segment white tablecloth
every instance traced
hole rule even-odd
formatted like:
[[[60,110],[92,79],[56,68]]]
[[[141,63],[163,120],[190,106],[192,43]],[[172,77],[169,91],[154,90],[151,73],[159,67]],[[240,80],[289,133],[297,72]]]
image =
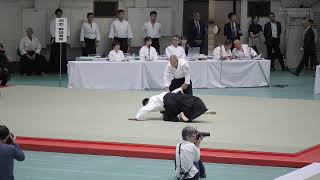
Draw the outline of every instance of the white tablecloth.
[[[314,93],[315,94],[320,94],[320,66],[319,64],[316,68],[315,82]]]
[[[69,86],[71,88],[107,89],[159,89],[163,88],[163,73],[168,61],[159,61],[147,62],[143,61],[123,62],[85,61],[70,61],[68,64]],[[212,60],[210,61],[190,61],[191,80],[194,88],[212,88],[235,87],[251,87],[268,86],[270,78],[270,60],[248,60],[218,61]]]
[[[136,62],[117,62],[95,61],[68,61],[68,68],[69,88],[77,88],[100,89],[142,89],[142,63]]]

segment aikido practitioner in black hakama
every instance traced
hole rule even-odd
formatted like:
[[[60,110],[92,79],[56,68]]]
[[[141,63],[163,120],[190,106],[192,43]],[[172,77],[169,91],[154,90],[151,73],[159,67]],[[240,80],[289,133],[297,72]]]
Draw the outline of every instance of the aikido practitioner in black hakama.
[[[93,23],[94,18],[94,14],[92,13],[88,13],[87,16],[88,21],[83,23],[81,27],[80,36],[80,40],[82,43],[83,48],[82,49],[82,56],[87,56],[92,54],[96,54],[96,48],[100,40],[100,34],[98,26],[94,21]]]
[[[176,55],[171,55],[170,58],[170,62],[168,63],[164,72],[164,83],[166,91],[170,91],[171,92],[176,89],[181,87],[183,91],[184,95],[185,94],[193,95],[192,88],[192,84],[190,76],[190,72],[189,65],[187,61],[183,59],[178,59]]]
[[[144,120],[145,115],[150,112],[155,112],[160,111],[163,115],[163,120],[176,122],[181,121],[186,122],[190,122],[198,117],[203,114],[217,114],[213,111],[208,111],[208,110],[202,100],[198,97],[182,93],[182,87],[171,92],[164,92],[158,95],[153,96],[150,98],[145,98],[142,103],[143,103],[143,107],[139,110],[135,117],[128,120]]]

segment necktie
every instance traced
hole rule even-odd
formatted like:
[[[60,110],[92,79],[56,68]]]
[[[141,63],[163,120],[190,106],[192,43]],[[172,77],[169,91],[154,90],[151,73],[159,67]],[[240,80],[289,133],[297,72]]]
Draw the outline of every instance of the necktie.
[[[199,22],[195,22],[198,34],[200,34],[200,29]]]
[[[233,29],[235,38],[237,36],[237,32],[236,25],[237,24],[233,23]]]

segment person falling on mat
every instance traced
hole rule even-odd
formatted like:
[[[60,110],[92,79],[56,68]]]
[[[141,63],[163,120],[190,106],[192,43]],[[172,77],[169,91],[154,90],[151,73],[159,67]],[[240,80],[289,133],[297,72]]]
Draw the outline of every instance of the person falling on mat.
[[[176,122],[180,121],[185,122],[190,122],[198,117],[203,114],[216,114],[216,112],[208,110],[202,100],[198,97],[182,93],[182,88],[179,88],[171,92],[164,92],[158,95],[155,95],[149,98],[145,98],[142,102],[143,106],[138,112],[134,118],[130,118],[129,120],[144,120],[145,115],[150,112],[155,112],[160,111],[163,115],[163,120]]]

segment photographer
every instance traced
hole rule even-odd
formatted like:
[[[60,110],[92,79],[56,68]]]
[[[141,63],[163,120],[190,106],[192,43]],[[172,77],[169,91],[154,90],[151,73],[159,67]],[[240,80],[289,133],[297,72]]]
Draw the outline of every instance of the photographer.
[[[0,126],[0,180],[14,180],[13,170],[14,168],[14,158],[18,161],[22,161],[26,158],[23,152],[20,148],[15,142],[15,136],[11,133],[10,133],[8,128],[5,126]]]
[[[199,135],[198,131],[195,128],[188,126],[182,130],[182,135],[183,141],[179,143],[176,147],[176,175],[178,179],[179,180],[198,180],[200,176],[201,177],[205,178],[206,177],[204,168],[202,163],[200,159],[200,144],[202,140],[202,135]]]

